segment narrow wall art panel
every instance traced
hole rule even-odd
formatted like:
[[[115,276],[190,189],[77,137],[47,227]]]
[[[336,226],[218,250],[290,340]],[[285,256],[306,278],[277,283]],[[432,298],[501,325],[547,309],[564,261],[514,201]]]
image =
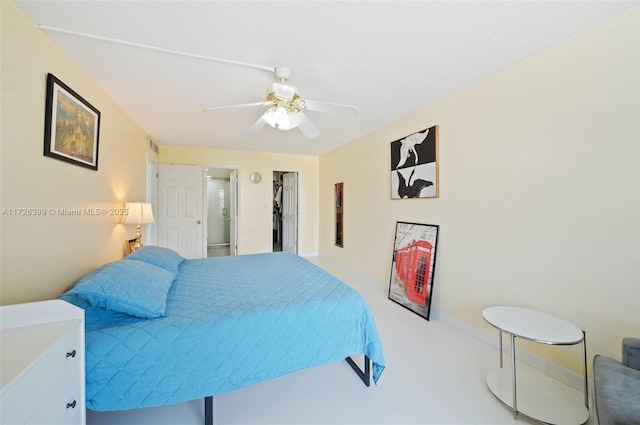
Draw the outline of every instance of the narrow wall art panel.
[[[343,209],[343,183],[335,183],[335,219],[336,223],[335,238],[335,245],[339,247],[343,247],[344,210]]]
[[[433,225],[401,222],[397,222],[393,254],[388,298],[428,320],[430,313],[435,267],[437,242],[439,226]]]
[[[438,177],[438,127],[437,125],[397,140],[391,143],[391,199],[428,198],[438,197],[439,192]]]

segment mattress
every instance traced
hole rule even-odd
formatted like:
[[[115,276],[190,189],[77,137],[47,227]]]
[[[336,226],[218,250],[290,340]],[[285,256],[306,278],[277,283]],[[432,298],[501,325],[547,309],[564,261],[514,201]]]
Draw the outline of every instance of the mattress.
[[[165,315],[157,318],[141,318],[99,307],[93,307],[83,300],[64,294],[60,297],[85,309],[86,335],[86,378],[87,408],[100,411],[119,410],[171,404],[220,394],[310,367],[341,360],[360,352],[371,358],[373,381],[377,382],[384,368],[384,358],[374,319],[364,299],[348,285],[301,257],[286,252],[202,259],[184,260],[179,264],[177,277],[168,290]]]

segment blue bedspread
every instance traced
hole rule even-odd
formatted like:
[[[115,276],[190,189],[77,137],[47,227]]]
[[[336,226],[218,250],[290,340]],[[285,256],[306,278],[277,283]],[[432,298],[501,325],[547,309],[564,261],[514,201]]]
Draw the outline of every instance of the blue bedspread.
[[[169,290],[166,306],[166,317],[145,319],[90,306],[75,298],[60,296],[86,310],[86,347],[87,407],[96,410],[118,410],[172,404],[226,392],[313,366],[342,360],[348,356],[360,353],[366,354],[372,361],[373,378],[376,383],[384,368],[382,349],[373,317],[364,299],[349,286],[297,255],[285,253],[270,253],[194,260],[186,260],[180,264],[178,277]]]

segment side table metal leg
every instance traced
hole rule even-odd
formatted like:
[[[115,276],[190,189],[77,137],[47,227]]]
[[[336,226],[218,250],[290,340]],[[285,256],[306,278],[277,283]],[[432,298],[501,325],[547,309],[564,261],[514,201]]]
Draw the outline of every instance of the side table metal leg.
[[[584,382],[584,396],[585,406],[589,409],[588,384],[587,369],[587,363],[586,340],[586,334],[584,330],[583,331],[583,362]]]
[[[511,351],[512,381],[513,401],[513,405],[514,419],[518,420],[517,419],[518,414],[517,405],[517,401],[516,368],[515,345],[515,336],[513,333],[511,336]]]
[[[499,356],[500,356],[499,360],[500,368],[503,368],[503,347],[502,332],[503,331],[499,330]]]

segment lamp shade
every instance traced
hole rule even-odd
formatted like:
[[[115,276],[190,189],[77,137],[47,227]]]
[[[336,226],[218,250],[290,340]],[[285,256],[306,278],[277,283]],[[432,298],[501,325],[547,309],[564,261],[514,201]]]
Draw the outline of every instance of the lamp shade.
[[[151,203],[132,202],[130,203],[126,203],[125,208],[128,212],[128,214],[124,216],[123,224],[147,224],[154,223],[154,219],[153,214],[152,207]]]
[[[272,127],[285,131],[298,127],[301,123],[300,112],[292,111],[288,111],[285,107],[275,106],[265,112],[261,118]]]

